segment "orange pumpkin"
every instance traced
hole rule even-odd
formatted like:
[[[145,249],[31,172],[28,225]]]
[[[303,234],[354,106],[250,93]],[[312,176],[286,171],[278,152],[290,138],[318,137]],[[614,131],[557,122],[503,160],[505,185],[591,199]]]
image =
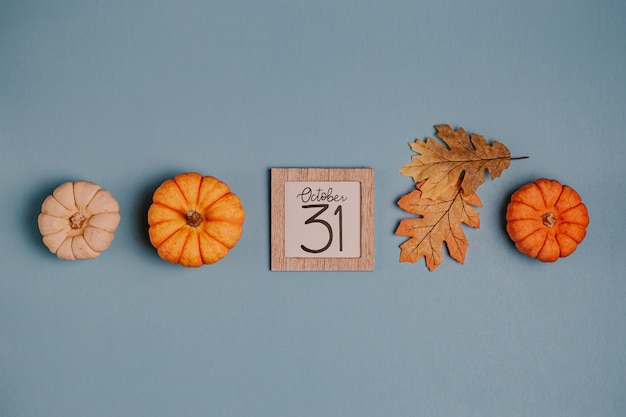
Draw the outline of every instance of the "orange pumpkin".
[[[580,195],[570,187],[555,180],[541,178],[523,186],[512,194],[511,201],[508,205],[506,216],[507,223],[506,230],[520,252],[544,262],[554,262],[560,257],[565,257],[574,252],[580,242],[584,239],[589,221],[587,207],[582,203]]]
[[[211,176],[203,176],[197,173],[184,173],[162,183],[153,194],[153,201],[148,212],[149,234],[151,243],[157,250],[160,257],[169,262],[189,267],[196,267],[217,262],[228,254],[229,250],[235,246],[241,235],[245,214],[239,198],[233,194],[225,183]]]

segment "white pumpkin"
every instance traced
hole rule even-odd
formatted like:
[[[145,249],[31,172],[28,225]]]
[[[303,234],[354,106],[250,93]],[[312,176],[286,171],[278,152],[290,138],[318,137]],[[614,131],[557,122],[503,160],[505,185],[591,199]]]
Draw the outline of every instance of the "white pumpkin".
[[[109,247],[114,237],[114,233],[120,223],[119,204],[110,193],[94,183],[80,180],[75,182],[67,182],[62,184],[54,190],[52,194],[46,198],[42,205],[41,213],[38,218],[39,229],[43,237],[43,241],[50,251],[62,259],[71,260],[96,258]]]

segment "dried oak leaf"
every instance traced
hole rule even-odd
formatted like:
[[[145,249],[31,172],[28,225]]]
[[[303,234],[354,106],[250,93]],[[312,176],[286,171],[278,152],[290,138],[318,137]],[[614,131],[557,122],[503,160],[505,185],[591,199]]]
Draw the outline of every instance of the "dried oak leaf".
[[[470,135],[462,128],[456,130],[445,124],[435,126],[438,136],[444,144],[432,138],[428,138],[424,141],[418,139],[414,142],[409,144],[412,150],[419,154],[412,157],[412,162],[399,169],[402,175],[411,176],[416,183],[425,180],[421,190],[425,197],[432,198],[442,195],[449,189],[454,187],[458,180],[462,178],[461,187],[463,195],[472,195],[484,181],[485,171],[489,172],[491,178],[495,180],[510,164],[510,151],[501,143],[495,140],[490,146],[482,135],[474,134]]]
[[[425,180],[416,185],[417,189],[401,197],[397,204],[405,211],[422,216],[418,218],[402,219],[395,233],[397,235],[411,237],[401,245],[400,262],[415,262],[425,256],[427,267],[432,271],[443,262],[442,248],[444,241],[451,257],[464,264],[466,250],[469,244],[461,226],[462,222],[471,227],[480,228],[479,213],[471,206],[482,207],[481,201],[476,194],[464,195],[461,191],[461,184],[460,179],[454,186],[450,188],[442,195],[434,199],[426,198],[421,190]]]

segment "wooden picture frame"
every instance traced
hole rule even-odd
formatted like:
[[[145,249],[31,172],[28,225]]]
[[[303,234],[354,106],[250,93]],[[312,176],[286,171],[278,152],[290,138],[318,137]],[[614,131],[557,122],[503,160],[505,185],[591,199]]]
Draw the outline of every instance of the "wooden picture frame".
[[[374,170],[370,168],[271,168],[271,271],[374,271]],[[304,244],[300,240],[312,239],[314,234],[323,234],[322,243]]]

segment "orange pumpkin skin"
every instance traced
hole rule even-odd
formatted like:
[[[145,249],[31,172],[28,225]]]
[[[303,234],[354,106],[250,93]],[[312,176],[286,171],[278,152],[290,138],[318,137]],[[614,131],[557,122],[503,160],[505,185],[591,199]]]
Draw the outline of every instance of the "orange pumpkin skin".
[[[555,180],[541,178],[523,186],[512,194],[510,203],[508,204],[506,216],[507,223],[506,230],[520,252],[544,262],[553,262],[562,257],[570,256],[586,235],[586,228],[589,223],[588,212],[579,195],[570,187]]]
[[[158,187],[153,196],[153,202],[148,211],[149,237],[152,244],[157,250],[160,257],[169,262],[189,267],[197,267],[207,264],[212,264],[225,257],[238,241],[242,233],[242,228],[245,218],[244,210],[239,199],[225,183],[213,177],[191,172],[181,174],[164,182]]]

